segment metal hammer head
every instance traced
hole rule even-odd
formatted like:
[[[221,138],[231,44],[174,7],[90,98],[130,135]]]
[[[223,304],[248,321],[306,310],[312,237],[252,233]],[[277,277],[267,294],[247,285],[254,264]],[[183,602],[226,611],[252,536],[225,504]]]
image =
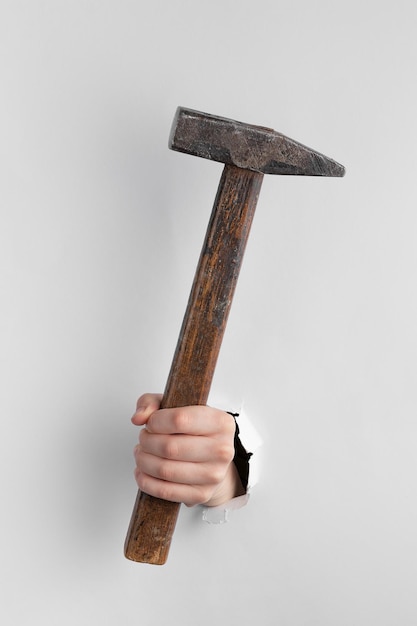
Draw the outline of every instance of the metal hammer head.
[[[269,128],[247,124],[197,111],[179,107],[174,118],[169,141],[169,147],[174,150],[251,170],[269,174],[342,177],[345,172],[344,167],[331,159]]]

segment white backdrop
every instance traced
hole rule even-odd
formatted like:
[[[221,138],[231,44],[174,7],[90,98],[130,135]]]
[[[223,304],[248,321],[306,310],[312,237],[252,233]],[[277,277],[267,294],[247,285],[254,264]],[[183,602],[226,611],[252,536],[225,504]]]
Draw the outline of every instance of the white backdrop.
[[[416,380],[417,319],[416,116],[417,5],[410,1],[256,1],[2,0],[0,9],[1,403],[1,622],[7,624],[111,625],[214,624],[305,626],[413,626],[417,623]],[[123,544],[136,492],[132,451],[138,432],[129,422],[138,394],[164,387],[202,240],[222,166],[166,149],[172,119],[178,105],[274,128],[346,165],[345,179],[266,177],[214,381],[211,402],[232,410],[244,405],[264,444],[256,452],[262,472],[247,507],[233,513],[228,525],[214,526],[201,522],[201,509],[182,509],[168,563],[162,567],[134,564],[123,558]]]

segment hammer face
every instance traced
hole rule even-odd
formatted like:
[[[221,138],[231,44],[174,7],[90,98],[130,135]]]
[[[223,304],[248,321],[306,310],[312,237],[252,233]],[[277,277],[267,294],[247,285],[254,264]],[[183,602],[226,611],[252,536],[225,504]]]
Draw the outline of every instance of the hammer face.
[[[169,141],[169,147],[174,150],[246,169],[268,174],[322,176],[339,177],[344,175],[345,171],[344,167],[331,159],[269,128],[247,124],[189,109],[179,107],[174,118]]]

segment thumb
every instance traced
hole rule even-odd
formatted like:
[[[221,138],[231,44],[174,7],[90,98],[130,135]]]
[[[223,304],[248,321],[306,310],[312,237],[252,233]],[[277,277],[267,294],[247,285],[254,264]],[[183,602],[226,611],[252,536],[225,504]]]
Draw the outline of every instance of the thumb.
[[[136,410],[134,414],[131,419],[132,423],[139,426],[146,424],[146,423],[151,415],[160,408],[162,398],[162,394],[152,394],[148,393],[141,396],[138,400],[136,406]]]

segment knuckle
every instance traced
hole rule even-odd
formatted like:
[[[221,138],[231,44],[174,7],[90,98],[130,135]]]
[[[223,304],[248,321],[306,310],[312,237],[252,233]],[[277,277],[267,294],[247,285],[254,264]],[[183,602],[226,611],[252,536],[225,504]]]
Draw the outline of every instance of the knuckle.
[[[165,458],[170,459],[177,459],[179,456],[179,449],[178,444],[174,436],[170,436],[167,440],[162,447],[162,453]]]
[[[200,487],[197,491],[195,497],[195,504],[203,504],[209,500],[211,496],[212,492],[212,488],[205,486],[204,487]]]
[[[157,493],[157,497],[163,500],[166,500],[171,501],[174,499],[172,487],[168,484],[161,483],[158,487]]]
[[[173,482],[173,470],[171,464],[168,462],[164,462],[162,461],[160,465],[158,474],[158,478],[166,482]]]
[[[179,409],[174,412],[173,417],[173,423],[176,433],[186,433],[189,431],[190,423],[191,418],[190,417],[189,412],[183,409]]]
[[[219,461],[229,464],[233,459],[234,457],[234,446],[229,443],[224,443],[219,445],[217,453]]]
[[[231,438],[234,438],[236,427],[236,423],[232,415],[224,411],[218,410],[213,418],[215,419],[215,428],[218,433]]]
[[[200,479],[202,483],[195,488],[202,489],[212,489],[218,485],[222,482],[225,476],[225,472],[224,465],[219,463],[212,463],[205,467],[204,473],[202,473]]]
[[[226,433],[234,437],[234,435],[236,428],[236,423],[234,417],[228,413],[223,413],[224,425],[224,429]]]
[[[220,483],[221,483],[224,478],[225,474],[223,468],[216,464],[210,467],[207,473],[206,479],[208,484],[211,485],[216,485]]]

